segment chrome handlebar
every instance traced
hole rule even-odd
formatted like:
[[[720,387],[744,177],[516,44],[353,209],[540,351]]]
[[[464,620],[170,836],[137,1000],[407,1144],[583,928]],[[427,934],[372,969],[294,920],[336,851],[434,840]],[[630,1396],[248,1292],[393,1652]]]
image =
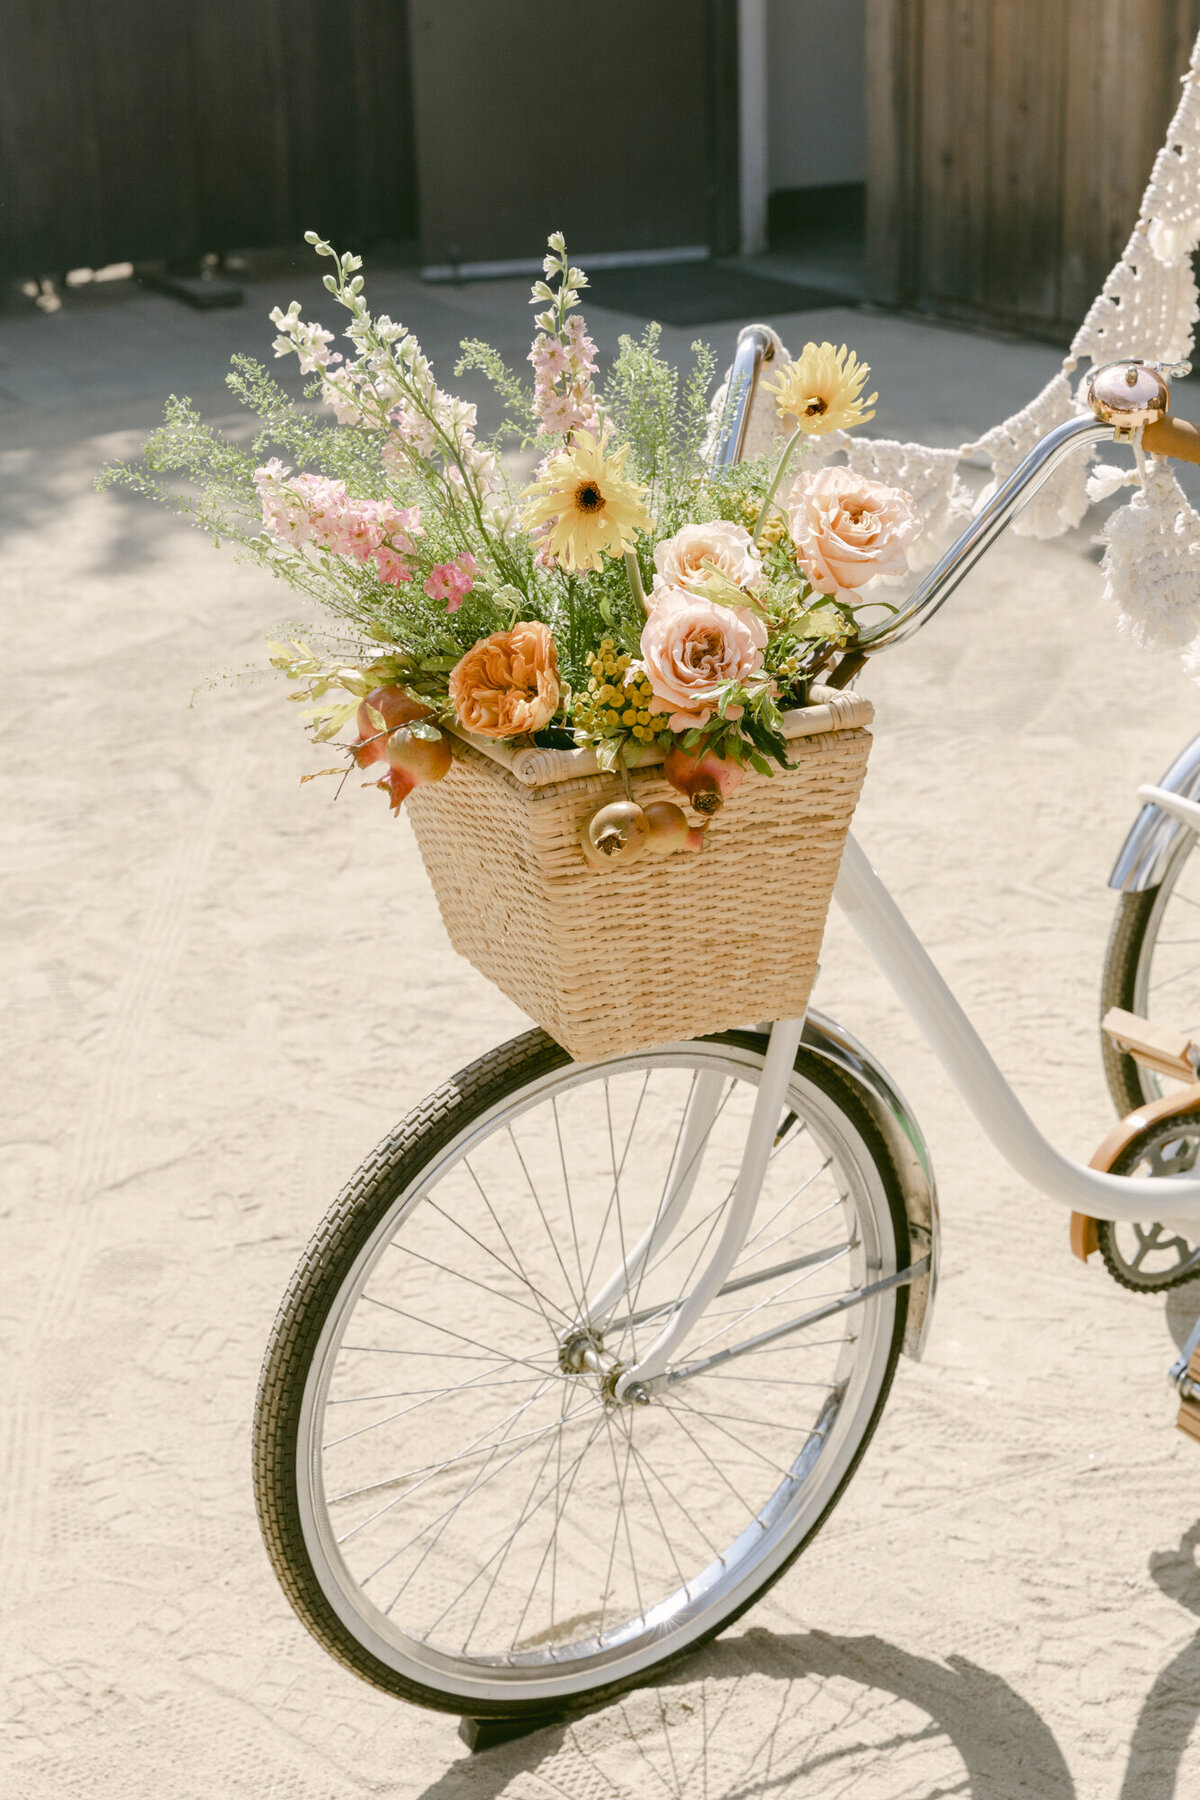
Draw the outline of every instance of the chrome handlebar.
[[[1189,366],[1130,362],[1106,365],[1091,372],[1087,394],[1093,412],[1059,424],[1038,443],[969,524],[891,618],[858,634],[844,663],[846,676],[871,653],[907,639],[931,619],[1028,499],[1075,449],[1100,440],[1130,441],[1148,421],[1169,419],[1169,390],[1165,376],[1187,373]],[[741,459],[763,364],[774,356],[774,339],[763,325],[750,325],[740,332],[729,380],[725,410],[717,431],[712,459],[713,467],[730,466]]]
[[[764,325],[748,325],[740,331],[728,380],[726,399],[712,454],[712,464],[715,468],[732,466],[742,459],[749,420],[763,366],[774,358],[774,340]]]
[[[1044,437],[974,518],[894,615],[883,623],[860,633],[852,647],[863,654],[903,641],[931,619],[1033,493],[1075,449],[1087,443],[1113,438],[1112,426],[1091,416],[1066,421]]]

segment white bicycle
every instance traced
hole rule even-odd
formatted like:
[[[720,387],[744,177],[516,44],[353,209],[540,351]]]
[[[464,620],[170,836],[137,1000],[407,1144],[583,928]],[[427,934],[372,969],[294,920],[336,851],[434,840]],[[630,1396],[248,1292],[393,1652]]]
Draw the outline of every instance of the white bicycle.
[[[262,1374],[254,1432],[254,1476],[262,1530],[279,1579],[303,1622],[335,1657],[380,1688],[427,1707],[529,1724],[652,1678],[730,1624],[777,1580],[816,1534],[854,1473],[883,1410],[902,1348],[919,1356],[933,1305],[939,1223],[931,1164],[917,1123],[876,1060],[828,1018],[800,1018],[580,1065],[541,1031],[530,1031],[463,1070],[406,1118],[356,1172],[307,1249],[278,1315]],[[1031,1184],[1093,1220],[1160,1219],[1165,1181],[1096,1172],[1062,1156],[1036,1130],[854,839],[848,840],[835,896],[999,1150]],[[1039,483],[1073,450],[1156,421],[1160,447],[1200,459],[1200,441],[1165,417],[1166,383],[1145,365],[1093,376],[1096,412],[1058,427],[1042,441],[886,626],[868,633],[840,674],[924,626]],[[1167,1168],[1172,1224],[1200,1235],[1200,1181]],[[763,343],[743,334],[746,392],[722,452],[734,457]]]

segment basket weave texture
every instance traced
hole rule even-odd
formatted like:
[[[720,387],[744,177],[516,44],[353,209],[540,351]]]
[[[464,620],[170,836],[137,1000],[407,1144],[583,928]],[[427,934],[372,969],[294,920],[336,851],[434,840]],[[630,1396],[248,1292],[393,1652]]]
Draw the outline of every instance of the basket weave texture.
[[[809,706],[785,715],[791,766],[767,778],[750,771],[712,821],[701,854],[680,853],[594,872],[580,850],[580,831],[594,810],[624,794],[619,776],[599,770],[592,751],[513,750],[456,737],[454,763],[444,780],[415,789],[406,803],[451,943],[578,1060],[588,1060],[803,1012],[814,981],[825,922],[849,823],[865,776],[873,708],[862,696],[815,688]],[[650,761],[630,774],[637,802],[681,798]]]

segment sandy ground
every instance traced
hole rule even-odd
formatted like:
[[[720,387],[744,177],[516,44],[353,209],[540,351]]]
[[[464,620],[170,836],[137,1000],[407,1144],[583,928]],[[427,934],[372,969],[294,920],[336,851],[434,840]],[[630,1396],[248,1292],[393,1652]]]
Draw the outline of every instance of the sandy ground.
[[[1069,1258],[1065,1215],[1006,1170],[839,923],[831,926],[818,1000],[875,1048],[913,1101],[933,1148],[945,1214],[943,1283],[927,1360],[903,1363],[875,1446],[823,1536],[765,1603],[672,1681],[573,1723],[470,1758],[449,1719],[409,1709],[355,1681],[308,1640],[274,1584],[256,1533],[248,1473],[248,1416],[268,1325],[302,1245],[345,1176],[390,1125],[443,1077],[523,1025],[518,1013],[448,949],[410,833],[371,795],[330,798],[297,778],[313,761],[277,686],[236,684],[187,702],[204,675],[253,663],[284,606],[279,589],[140,502],[90,491],[97,465],[134,444],[166,387],[215,390],[228,348],[263,342],[254,310],[201,320],[150,297],[0,323],[0,438],[4,452],[6,1006],[3,1231],[4,1702],[3,1789],[20,1800],[352,1800],[532,1800],[670,1796],[1148,1800],[1200,1792],[1200,1487],[1197,1449],[1176,1432],[1164,1372],[1195,1305],[1135,1299]],[[1143,781],[1197,728],[1196,690],[1172,664],[1147,661],[1114,632],[1086,534],[1045,546],[1007,540],[924,637],[870,669],[878,737],[858,832],[1042,1126],[1084,1158],[1110,1123],[1093,1027],[1098,974],[1113,901],[1104,881]],[[1021,402],[1054,363],[1053,351],[828,313],[784,323],[786,335],[852,331],[892,402],[881,422],[953,441]],[[523,296],[502,287],[409,298],[433,349],[486,324],[516,347],[525,328]]]

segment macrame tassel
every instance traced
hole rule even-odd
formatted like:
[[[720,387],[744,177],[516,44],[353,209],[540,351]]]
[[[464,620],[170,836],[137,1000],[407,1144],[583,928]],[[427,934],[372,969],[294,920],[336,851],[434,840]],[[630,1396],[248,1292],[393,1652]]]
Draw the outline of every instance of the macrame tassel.
[[[1148,464],[1144,485],[1128,504],[1114,511],[1095,541],[1107,546],[1101,564],[1107,597],[1117,606],[1118,624],[1143,650],[1182,650],[1200,636],[1200,517],[1187,501],[1169,467],[1155,459]]]
[[[1123,486],[1135,484],[1133,472],[1115,465],[1099,464],[1088,477],[1086,491],[1089,504],[1096,504],[1108,498]]]

